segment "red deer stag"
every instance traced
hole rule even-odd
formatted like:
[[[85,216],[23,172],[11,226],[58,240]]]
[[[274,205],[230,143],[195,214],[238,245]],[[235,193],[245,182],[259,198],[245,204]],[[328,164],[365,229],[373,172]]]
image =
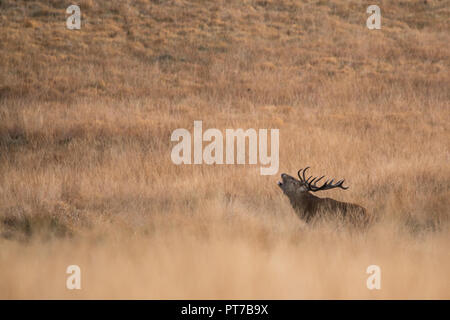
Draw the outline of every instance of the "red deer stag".
[[[328,215],[333,214],[346,220],[356,224],[366,226],[370,221],[366,209],[356,204],[342,202],[329,198],[320,198],[310,193],[338,188],[345,190],[349,188],[343,186],[344,180],[341,180],[333,184],[334,180],[327,180],[321,187],[316,184],[326,176],[323,176],[319,178],[310,176],[308,179],[304,176],[309,167],[303,169],[299,169],[298,174],[299,180],[285,173],[281,174],[282,182],[278,182],[278,185],[289,199],[291,204],[301,219],[309,222],[314,218],[320,215]]]

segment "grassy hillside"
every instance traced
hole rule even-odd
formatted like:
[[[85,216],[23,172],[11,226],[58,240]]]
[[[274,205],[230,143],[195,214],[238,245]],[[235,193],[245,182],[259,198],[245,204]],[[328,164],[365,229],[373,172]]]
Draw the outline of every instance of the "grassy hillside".
[[[143,1],[80,1],[82,30],[67,30],[65,8],[70,4],[58,0],[39,1],[0,0],[0,298],[444,298],[449,298],[450,182],[450,149],[450,1],[379,1],[382,17],[381,31],[366,28],[368,2],[336,0],[326,1],[205,1]],[[192,130],[194,120],[203,120],[203,128],[276,128],[280,130],[280,171],[276,176],[260,176],[259,165],[176,166],[172,163],[170,134],[177,128]],[[347,179],[349,191],[327,191],[319,196],[362,204],[378,218],[374,226],[365,233],[354,232],[327,221],[309,227],[299,220],[276,184],[282,171],[292,175],[307,164],[315,174]],[[78,263],[84,274],[82,292],[65,290],[65,267]],[[383,274],[382,291],[367,291],[365,270],[369,264],[380,264]]]

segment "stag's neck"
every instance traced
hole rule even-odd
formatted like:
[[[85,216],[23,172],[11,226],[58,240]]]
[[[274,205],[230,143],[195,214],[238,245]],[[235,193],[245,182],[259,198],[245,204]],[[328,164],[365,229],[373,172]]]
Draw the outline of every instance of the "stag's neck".
[[[307,202],[316,200],[320,198],[308,192],[300,192],[296,193],[288,195],[288,196],[290,200],[293,205],[302,205],[302,206]]]
[[[320,197],[316,196],[313,194],[309,192],[303,192],[299,195],[299,199],[302,199],[304,201],[312,201],[316,200],[321,199]]]
[[[308,192],[303,192],[299,193],[294,196],[289,197],[290,201],[292,205],[300,215],[301,217],[307,219],[305,220],[309,220],[310,216],[315,212],[316,208],[317,205],[321,198],[318,197]]]

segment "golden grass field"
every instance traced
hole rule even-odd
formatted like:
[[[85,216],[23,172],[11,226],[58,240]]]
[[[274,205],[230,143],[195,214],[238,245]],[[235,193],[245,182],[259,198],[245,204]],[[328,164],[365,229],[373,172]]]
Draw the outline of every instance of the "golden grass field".
[[[368,2],[352,0],[310,1],[267,0],[187,1],[100,1],[80,0],[82,30],[68,30],[65,26],[67,1],[0,1],[0,299],[148,298],[153,299],[450,299],[450,5],[450,1],[378,1],[382,16],[381,31],[366,28]],[[204,128],[280,129],[280,170],[276,176],[260,176],[259,165],[174,165],[171,160],[171,133],[178,128],[192,129],[194,120],[202,120]],[[351,189],[324,191],[320,196],[361,204],[378,218],[367,232],[352,231],[327,221],[308,226],[300,220],[276,184],[282,171],[291,175],[308,164],[315,175],[344,178]],[[66,290],[67,265],[80,265],[82,290]],[[366,268],[373,264],[381,266],[381,290],[366,289]]]

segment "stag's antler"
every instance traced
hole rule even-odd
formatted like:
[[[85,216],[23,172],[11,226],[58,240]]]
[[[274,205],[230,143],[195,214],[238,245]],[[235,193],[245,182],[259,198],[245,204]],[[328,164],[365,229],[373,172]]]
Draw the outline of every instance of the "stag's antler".
[[[320,187],[315,184],[321,180],[321,179],[325,177],[326,176],[323,176],[319,178],[315,177],[311,180],[309,180],[313,177],[311,176],[306,179],[305,174],[305,172],[311,167],[307,167],[304,169],[300,169],[298,172],[299,179],[307,185],[309,191],[315,192],[323,190],[327,190],[339,187],[345,190],[349,188],[348,187],[344,187],[343,184],[345,180],[343,179],[334,184],[333,185],[334,178],[330,181],[328,180],[321,186]]]

